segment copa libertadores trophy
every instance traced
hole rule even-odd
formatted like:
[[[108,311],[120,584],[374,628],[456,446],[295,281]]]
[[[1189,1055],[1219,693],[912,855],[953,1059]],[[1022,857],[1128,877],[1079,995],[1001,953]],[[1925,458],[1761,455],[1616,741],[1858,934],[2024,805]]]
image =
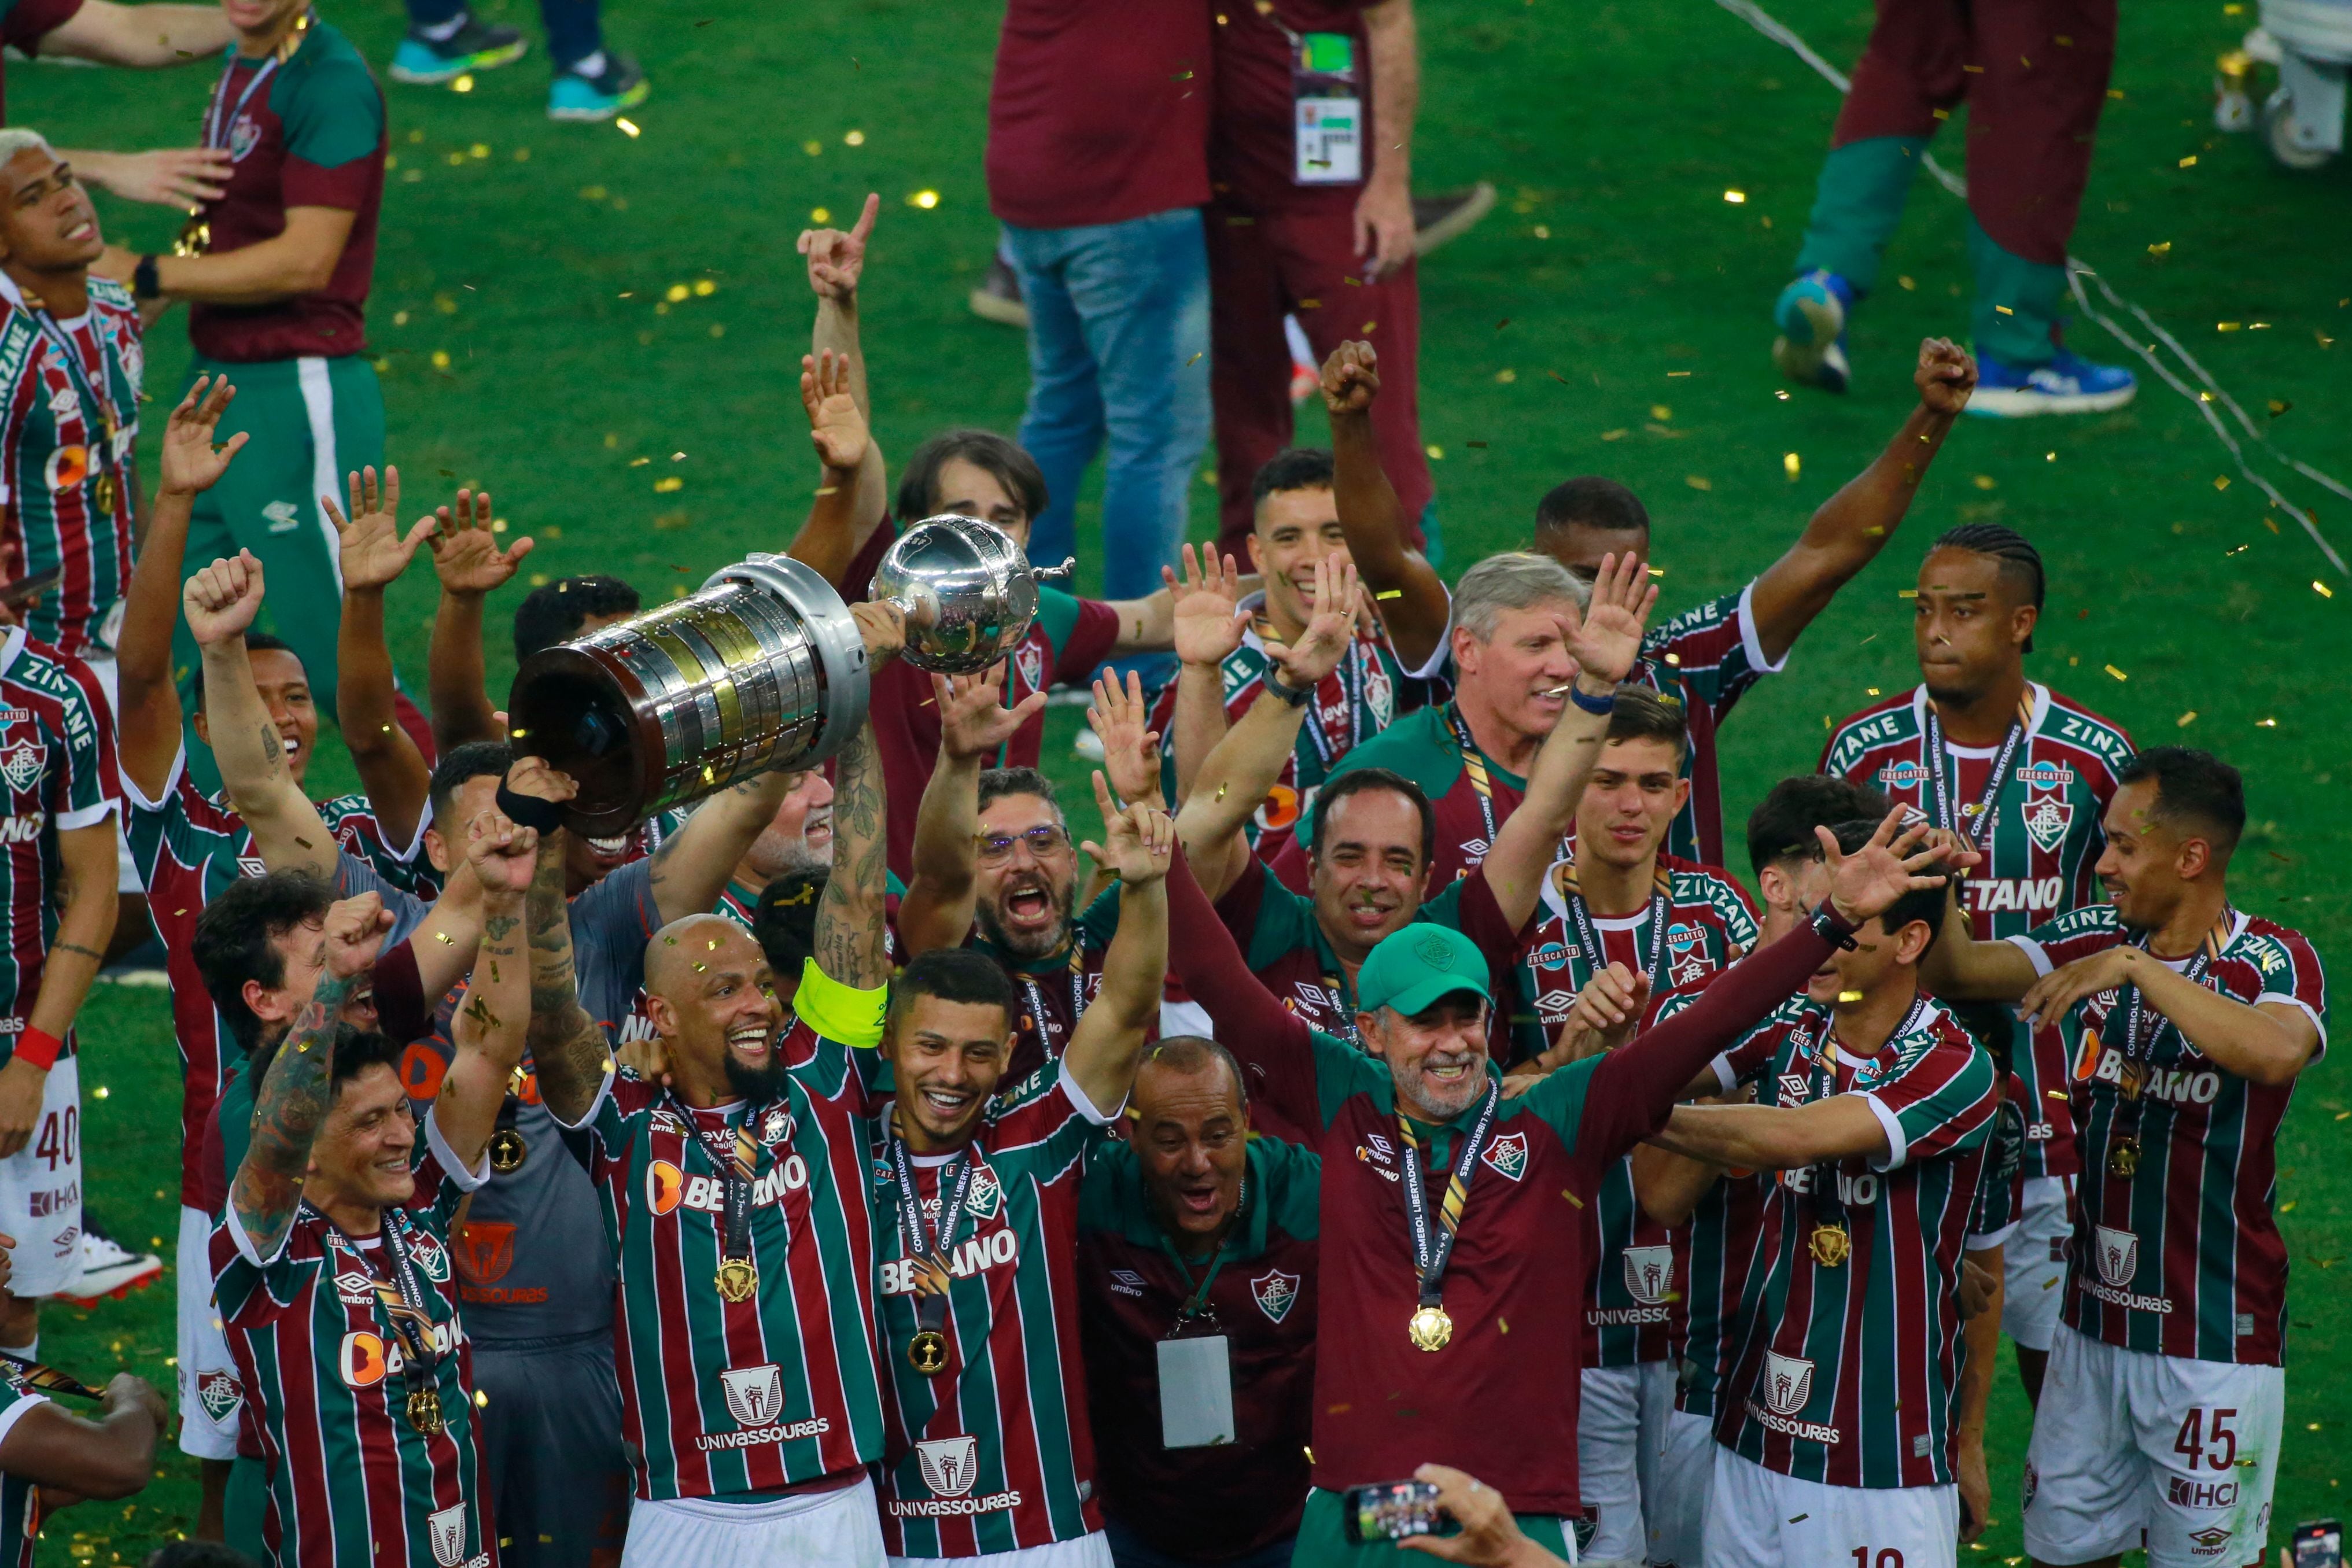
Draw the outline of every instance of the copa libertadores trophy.
[[[541,756],[578,782],[566,822],[585,834],[616,834],[653,813],[692,802],[763,770],[813,767],[834,756],[865,721],[870,683],[864,643],[846,602],[816,571],[785,556],[759,552],[713,574],[696,593],[534,654],[520,667],[509,703],[510,732],[519,750]],[[872,597],[893,601],[907,613],[907,660],[927,670],[962,674],[982,669],[1025,636],[1037,607],[1037,573],[1003,530],[975,518],[942,516],[911,527],[891,546],[873,583]]]

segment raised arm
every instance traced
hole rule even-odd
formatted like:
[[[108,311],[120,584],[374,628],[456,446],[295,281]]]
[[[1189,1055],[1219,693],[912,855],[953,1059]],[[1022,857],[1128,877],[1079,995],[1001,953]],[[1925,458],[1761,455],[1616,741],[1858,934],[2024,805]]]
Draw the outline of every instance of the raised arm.
[[[565,886],[564,829],[541,831],[536,864],[524,906],[531,978],[530,1020],[525,1036],[543,1103],[561,1123],[575,1127],[583,1121],[615,1067],[604,1031],[579,1002]],[[556,802],[570,800],[576,791],[573,782],[536,758],[520,758],[508,774],[507,789],[515,795]]]
[[[1767,660],[1776,664],[1842,587],[1867,566],[1892,538],[1933,460],[1976,385],[1977,367],[1967,352],[1945,339],[1924,340],[1914,376],[1922,400],[1876,460],[1819,507],[1794,545],[1757,580],[1749,600],[1757,635]]]
[[[169,418],[162,444],[159,485],[140,552],[126,593],[126,613],[117,649],[117,719],[120,765],[128,779],[149,800],[159,800],[183,744],[182,711],[171,666],[173,637],[182,604],[182,570],[194,497],[215,484],[249,435],[240,431],[216,447],[212,439],[220,418],[236,393],[227,380],[199,375]]]
[[[444,752],[472,740],[504,740],[506,727],[488,693],[483,633],[483,610],[487,595],[509,581],[535,542],[525,536],[502,548],[496,542],[491,495],[460,488],[454,505],[436,507],[434,530],[428,540],[441,591],[428,648],[427,695],[436,745]]]
[[[1104,774],[1092,774],[1096,799],[1105,822],[1105,844],[1084,843],[1085,853],[1114,872],[1121,887],[1118,924],[1105,957],[1099,990],[1078,1020],[1063,1058],[1064,1069],[1093,1104],[1108,1112],[1127,1099],[1150,1026],[1156,1020],[1168,969],[1169,913],[1165,883],[1174,841],[1173,823],[1157,806],[1138,802],[1120,808],[1115,803]]]
[[[320,499],[338,535],[343,595],[338,639],[337,723],[373,811],[394,844],[412,844],[423,821],[432,774],[415,743],[396,719],[394,669],[384,634],[384,591],[404,570],[435,522],[429,516],[403,534],[398,520],[400,485],[397,468],[387,465],[381,477],[372,465],[348,476],[350,513],[346,515],[330,496]]]
[[[332,883],[336,873],[337,843],[287,764],[284,743],[259,696],[244,640],[265,593],[263,563],[247,549],[235,559],[217,560],[188,579],[183,606],[204,663],[207,732],[225,788],[268,870],[304,870]]]
[[[454,1056],[431,1112],[437,1128],[459,1163],[469,1171],[476,1167],[495,1127],[509,1083],[520,1064],[532,1009],[531,982],[524,929],[525,902],[539,868],[539,835],[491,809],[467,824],[468,859],[483,886],[483,926],[464,1002],[453,1020]]]
[[[870,718],[836,758],[832,870],[814,915],[814,956],[823,974],[842,985],[863,990],[878,989],[889,980],[886,906],[887,796],[884,774]]]
[[[1239,612],[1234,559],[1187,543],[1182,548],[1183,576],[1163,566],[1162,574],[1172,598],[1171,626],[1179,673],[1168,741],[1175,769],[1173,803],[1180,808],[1191,796],[1199,768],[1226,732],[1223,662],[1240,647],[1246,623]]]
[[[313,1139],[331,1105],[334,1047],[341,1009],[372,967],[393,917],[372,893],[333,904],[325,918],[322,936],[323,964],[312,998],[297,1016],[257,1088],[251,1141],[232,1181],[230,1202],[242,1232],[259,1258],[276,1255],[291,1225],[302,1195]]]
[[[900,900],[898,929],[911,953],[961,945],[971,929],[976,905],[975,884],[978,779],[985,762],[1045,705],[1045,693],[1034,693],[1010,710],[1001,704],[1005,668],[1002,662],[975,676],[930,677],[942,731],[940,750],[919,805],[908,885]]]
[[[1919,963],[1920,988],[1937,997],[1955,1001],[2019,1001],[2038,979],[2034,964],[2022,949],[2005,940],[1978,941],[1956,883],[1948,900],[1940,935]]]
[[[1323,389],[1331,428],[1337,508],[1354,566],[1372,594],[1394,646],[1409,669],[1423,670],[1444,643],[1451,613],[1451,598],[1437,572],[1420,553],[1408,548],[1411,525],[1379,460],[1369,412],[1379,389],[1376,354],[1370,342],[1341,343],[1323,366]]]
[[[1611,716],[1586,708],[1584,701],[1612,703],[1618,686],[1639,655],[1643,629],[1658,596],[1636,557],[1604,556],[1585,612],[1554,617],[1568,650],[1578,663],[1575,694],[1537,755],[1522,804],[1500,825],[1493,850],[1480,868],[1507,921],[1516,930],[1532,915],[1558,846],[1573,823],[1577,805],[1605,743]]]
[[[887,460],[870,434],[871,405],[861,340],[857,292],[871,230],[879,209],[879,196],[869,193],[857,222],[849,231],[824,228],[804,231],[797,241],[817,303],[809,354],[803,359],[802,394],[822,468],[818,490],[807,519],[786,552],[815,569],[849,598],[862,598],[866,585],[841,580],[885,517],[887,507]]]

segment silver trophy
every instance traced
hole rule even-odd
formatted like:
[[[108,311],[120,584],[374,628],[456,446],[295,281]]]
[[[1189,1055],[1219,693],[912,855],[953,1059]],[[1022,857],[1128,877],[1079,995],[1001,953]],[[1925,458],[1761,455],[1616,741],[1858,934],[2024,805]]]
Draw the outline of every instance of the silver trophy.
[[[710,576],[698,592],[530,656],[518,672],[509,706],[510,734],[519,752],[538,755],[578,781],[579,791],[568,810],[568,825],[585,834],[616,834],[656,812],[693,801],[765,769],[813,767],[836,753],[866,720],[869,686],[866,653],[856,622],[842,597],[814,570],[782,555],[757,553]]]
[[[868,598],[896,604],[906,615],[905,659],[920,669],[948,674],[971,674],[986,669],[1021,643],[1036,616],[1040,581],[1063,586],[1075,569],[1074,559],[1054,569],[1032,569],[1023,550],[1002,528],[980,519],[956,514],[927,518],[907,529],[888,549],[871,582]]]

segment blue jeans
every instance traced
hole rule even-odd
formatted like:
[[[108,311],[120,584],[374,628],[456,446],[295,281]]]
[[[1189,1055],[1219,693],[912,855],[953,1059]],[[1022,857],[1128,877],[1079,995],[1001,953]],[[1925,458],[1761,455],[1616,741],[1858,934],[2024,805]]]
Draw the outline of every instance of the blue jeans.
[[[1210,434],[1208,273],[1199,211],[1186,207],[1115,224],[1060,229],[1004,228],[1005,243],[1030,313],[1031,391],[1017,438],[1045,473],[1051,504],[1033,523],[1028,554],[1040,565],[1055,565],[1075,551],[1074,501],[1087,465],[1107,444],[1101,547],[1104,598],[1139,599],[1160,589],[1160,567],[1173,564],[1186,528],[1192,477],[1199,465]]]

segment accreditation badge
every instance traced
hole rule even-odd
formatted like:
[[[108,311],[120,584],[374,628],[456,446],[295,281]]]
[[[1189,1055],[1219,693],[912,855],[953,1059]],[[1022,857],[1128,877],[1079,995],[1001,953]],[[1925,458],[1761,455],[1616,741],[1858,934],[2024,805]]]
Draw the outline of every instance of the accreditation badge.
[[[1292,89],[1294,108],[1295,183],[1303,185],[1351,184],[1363,180],[1364,99],[1353,37],[1342,33],[1310,33],[1296,37],[1293,54]]]
[[[1231,1444],[1236,1440],[1229,1340],[1221,1334],[1160,1340],[1156,1346],[1163,1447],[1170,1449]]]

